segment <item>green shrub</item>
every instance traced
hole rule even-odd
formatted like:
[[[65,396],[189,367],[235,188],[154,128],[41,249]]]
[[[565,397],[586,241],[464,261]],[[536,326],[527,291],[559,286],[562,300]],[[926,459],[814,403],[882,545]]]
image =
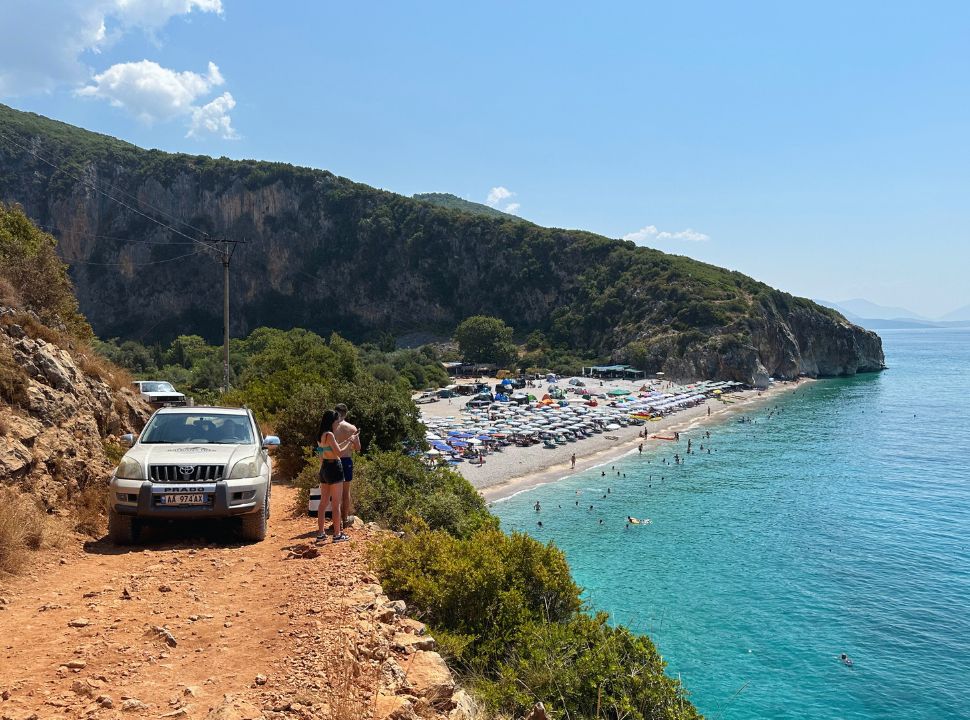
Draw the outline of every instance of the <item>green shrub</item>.
[[[43,323],[51,327],[63,327],[74,336],[85,340],[93,336],[90,327],[78,310],[78,303],[65,266],[56,255],[54,238],[38,229],[19,207],[0,204],[0,279],[13,290],[24,309],[35,311]]]
[[[420,461],[397,452],[372,452],[355,463],[355,477],[352,488],[356,513],[366,520],[376,522],[384,527],[396,530],[403,529],[410,519],[419,518],[432,530],[440,529],[458,537],[466,537],[482,527],[497,528],[497,519],[490,514],[483,499],[470,483],[458,473],[448,468],[427,469]]]
[[[477,696],[493,714],[521,716],[540,698],[553,716],[576,718],[610,718],[632,720],[688,720],[700,717],[680,683],[664,674],[665,665],[649,638],[634,634],[625,628],[609,626],[605,612],[594,616],[578,613],[565,622],[528,623],[520,629],[519,639],[510,659],[501,663],[498,672],[492,677],[481,678],[474,687]]]
[[[411,527],[403,539],[391,539],[380,545],[373,556],[385,589],[392,597],[401,598],[418,610],[423,620],[431,626],[444,652],[454,661],[476,673],[490,673],[518,644],[523,627],[528,623],[546,620],[556,622],[571,617],[580,607],[579,588],[573,581],[563,553],[551,545],[544,545],[527,535],[517,533],[508,535],[493,527],[481,529],[464,538],[458,538],[440,530],[431,530],[420,520]]]

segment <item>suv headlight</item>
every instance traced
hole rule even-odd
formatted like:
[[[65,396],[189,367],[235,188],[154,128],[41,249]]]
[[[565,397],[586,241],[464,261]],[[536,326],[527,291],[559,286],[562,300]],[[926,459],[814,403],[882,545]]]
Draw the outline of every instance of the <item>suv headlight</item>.
[[[259,472],[258,460],[258,456],[253,456],[239,461],[234,465],[228,479],[234,479],[251,478],[257,476]]]
[[[120,479],[140,480],[144,478],[144,473],[141,464],[136,460],[132,458],[124,457],[116,470],[116,477]]]

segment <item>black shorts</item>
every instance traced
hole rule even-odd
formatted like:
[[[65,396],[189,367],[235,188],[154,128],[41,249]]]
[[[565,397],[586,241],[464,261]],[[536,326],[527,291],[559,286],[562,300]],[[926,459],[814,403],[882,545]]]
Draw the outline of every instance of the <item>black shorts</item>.
[[[330,460],[324,459],[319,472],[319,479],[322,484],[334,484],[344,482],[344,476],[342,463],[338,460]]]
[[[349,457],[341,458],[341,464],[343,469],[344,481],[347,482],[351,482],[353,478],[353,459]]]

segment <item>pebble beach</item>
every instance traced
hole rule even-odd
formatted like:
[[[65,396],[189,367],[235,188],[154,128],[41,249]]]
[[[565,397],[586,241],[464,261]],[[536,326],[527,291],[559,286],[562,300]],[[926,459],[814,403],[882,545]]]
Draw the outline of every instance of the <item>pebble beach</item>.
[[[765,390],[745,390],[734,392],[724,401],[713,399],[694,407],[689,407],[642,426],[632,425],[549,449],[540,444],[527,447],[504,447],[501,451],[488,454],[484,465],[465,461],[453,466],[490,502],[502,499],[538,485],[548,483],[604,463],[631,452],[637,452],[641,442],[645,450],[661,444],[671,444],[668,440],[651,439],[649,435],[667,435],[704,424],[721,422],[767,401],[781,393],[793,390],[805,380],[790,382],[776,382]],[[420,406],[423,420],[459,415],[468,398],[455,397]],[[617,388],[636,392],[644,382],[611,380],[596,391],[607,391]],[[492,385],[498,382],[495,378],[482,381]],[[571,468],[571,457],[575,453],[576,467]],[[640,435],[644,430],[649,436],[645,439]]]

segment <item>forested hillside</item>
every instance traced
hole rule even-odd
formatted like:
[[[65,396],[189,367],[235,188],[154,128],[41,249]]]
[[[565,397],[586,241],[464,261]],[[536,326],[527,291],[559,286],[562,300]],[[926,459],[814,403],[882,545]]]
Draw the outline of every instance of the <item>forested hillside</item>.
[[[21,204],[33,220],[58,238],[61,256],[70,264],[81,307],[99,336],[166,341],[185,333],[217,338],[221,328],[222,269],[216,253],[194,241],[239,240],[232,266],[233,335],[242,336],[258,326],[303,327],[325,335],[334,330],[357,341],[424,331],[449,334],[464,317],[481,314],[503,318],[522,336],[539,329],[553,346],[579,349],[678,377],[722,377],[751,381],[773,376],[850,374],[882,368],[883,356],[879,336],[852,325],[836,312],[772,288],[739,273],[586,232],[541,227],[510,216],[493,217],[454,210],[362,185],[324,171],[275,163],[219,159],[143,150],[115,139],[0,105],[0,199]]]

